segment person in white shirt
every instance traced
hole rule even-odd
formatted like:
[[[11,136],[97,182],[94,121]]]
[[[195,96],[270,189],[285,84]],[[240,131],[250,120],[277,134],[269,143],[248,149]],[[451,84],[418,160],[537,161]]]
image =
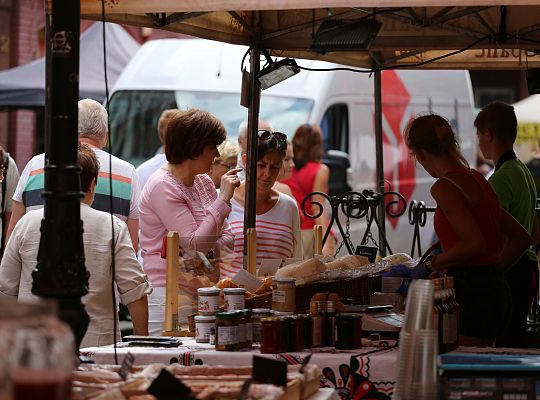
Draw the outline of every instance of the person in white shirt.
[[[162,112],[158,121],[157,129],[160,141],[162,145],[154,156],[141,164],[136,170],[138,173],[141,191],[151,175],[161,167],[165,163],[166,159],[164,151],[164,137],[168,123],[174,113],[178,109],[167,109]]]
[[[81,177],[81,188],[84,194],[80,207],[81,217],[83,224],[83,238],[85,265],[90,275],[89,282],[89,293],[82,298],[83,303],[90,318],[88,329],[81,343],[81,347],[108,345],[119,339],[118,332],[114,333],[114,320],[118,315],[112,294],[112,286],[114,281],[123,304],[126,304],[132,319],[134,334],[141,335],[148,335],[148,312],[147,295],[152,292],[152,288],[135,256],[126,224],[118,218],[113,216],[115,250],[114,254],[115,270],[113,276],[111,249],[112,236],[111,231],[111,214],[90,208],[95,194],[99,165],[95,152],[86,145],[79,145],[78,162],[82,168]],[[17,297],[19,301],[29,300],[35,297],[31,292],[32,284],[32,271],[36,268],[40,237],[40,228],[44,210],[41,208],[27,212],[17,223],[7,244],[5,253],[0,266],[0,296],[8,296]]]

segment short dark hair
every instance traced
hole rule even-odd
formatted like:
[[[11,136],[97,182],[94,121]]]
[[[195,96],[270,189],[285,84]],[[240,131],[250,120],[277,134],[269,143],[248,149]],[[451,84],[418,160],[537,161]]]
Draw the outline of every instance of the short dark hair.
[[[188,159],[192,159],[200,155],[206,146],[216,146],[222,143],[226,138],[226,130],[222,122],[216,117],[207,111],[198,109],[189,109],[187,110],[178,110],[171,116],[166,130],[165,139],[165,153],[167,161],[173,164],[178,164]]]
[[[86,144],[79,144],[78,149],[77,162],[80,166],[82,168],[80,176],[81,186],[81,190],[85,193],[89,192],[92,179],[97,179],[99,172],[100,166],[99,161],[97,157],[95,152]]]
[[[287,145],[286,136],[280,132],[276,132],[276,134],[284,135],[284,141],[279,141],[272,131],[270,138],[266,140],[258,139],[257,148],[257,160],[262,159],[266,154],[273,153],[278,153],[283,160],[286,155]]]
[[[512,144],[515,142],[517,135],[517,119],[514,111],[514,107],[502,102],[495,101],[488,104],[478,114],[474,122],[474,126],[480,131],[491,130],[500,141],[506,144]]]
[[[320,161],[323,155],[323,135],[319,126],[315,124],[307,124],[307,123],[298,127],[293,137],[292,141],[294,156],[294,162],[297,169],[300,169],[311,161]]]

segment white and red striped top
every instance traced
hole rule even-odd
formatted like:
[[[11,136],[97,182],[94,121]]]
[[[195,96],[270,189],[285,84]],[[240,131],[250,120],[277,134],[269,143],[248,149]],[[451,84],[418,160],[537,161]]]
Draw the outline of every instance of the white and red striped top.
[[[257,267],[259,267],[263,259],[274,259],[301,258],[300,222],[298,208],[295,200],[289,196],[280,193],[278,200],[272,209],[264,214],[256,216],[257,248]],[[231,198],[232,211],[227,219],[234,235],[234,254],[223,257],[223,263],[220,267],[222,277],[233,277],[243,266],[244,236],[243,230],[244,226],[244,207]]]

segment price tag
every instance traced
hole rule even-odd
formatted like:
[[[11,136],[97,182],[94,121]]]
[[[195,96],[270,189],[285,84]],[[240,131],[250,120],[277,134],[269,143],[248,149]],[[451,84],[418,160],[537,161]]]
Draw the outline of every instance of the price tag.
[[[118,373],[122,379],[122,380],[126,381],[127,377],[129,373],[132,369],[134,360],[135,358],[133,354],[129,352],[127,352],[127,353],[118,372]]]
[[[244,269],[240,269],[236,275],[232,278],[232,282],[239,286],[243,287],[247,290],[253,293],[264,283],[261,280],[257,278]]]
[[[379,248],[375,247],[362,245],[358,245],[355,251],[355,255],[358,255],[366,257],[371,263],[375,262],[376,256]]]
[[[164,368],[163,368],[160,373],[152,383],[147,390],[151,394],[159,400],[163,400],[192,399],[191,390],[181,381]]]
[[[261,261],[261,265],[260,267],[257,271],[257,276],[262,277],[270,276],[274,276],[277,271],[281,265],[283,260],[279,259],[264,259]]]
[[[284,387],[287,385],[287,364],[283,361],[273,359],[255,355],[253,357],[253,362],[252,377],[254,381],[271,384]]]

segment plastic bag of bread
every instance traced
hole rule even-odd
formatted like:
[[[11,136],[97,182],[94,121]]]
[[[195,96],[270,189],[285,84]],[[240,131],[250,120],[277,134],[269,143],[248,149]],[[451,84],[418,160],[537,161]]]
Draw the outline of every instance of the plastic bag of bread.
[[[396,253],[391,255],[390,255],[383,258],[382,260],[386,262],[388,267],[390,267],[399,264],[406,264],[413,260],[412,259],[408,254],[404,253]]]
[[[278,278],[288,278],[303,279],[312,275],[318,274],[325,271],[325,267],[323,262],[318,259],[312,258],[310,259],[291,264],[281,268],[276,272],[275,277]]]
[[[355,268],[370,264],[369,260],[366,257],[358,255],[347,255],[325,264],[326,270],[347,269]]]

